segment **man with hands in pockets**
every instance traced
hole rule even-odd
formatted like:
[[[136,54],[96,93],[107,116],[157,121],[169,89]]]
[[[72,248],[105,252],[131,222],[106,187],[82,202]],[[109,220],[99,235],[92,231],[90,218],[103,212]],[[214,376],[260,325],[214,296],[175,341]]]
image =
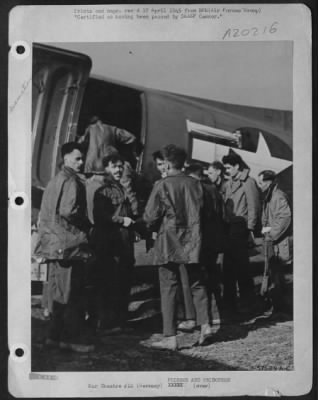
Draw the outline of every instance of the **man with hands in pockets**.
[[[280,311],[285,311],[283,292],[285,284],[284,279],[285,266],[292,263],[291,233],[292,229],[292,214],[287,196],[278,186],[276,182],[276,175],[274,171],[268,170],[264,170],[258,174],[258,184],[264,196],[263,200],[262,215],[262,233],[264,236],[264,244],[268,247],[270,288],[268,290],[274,312]]]

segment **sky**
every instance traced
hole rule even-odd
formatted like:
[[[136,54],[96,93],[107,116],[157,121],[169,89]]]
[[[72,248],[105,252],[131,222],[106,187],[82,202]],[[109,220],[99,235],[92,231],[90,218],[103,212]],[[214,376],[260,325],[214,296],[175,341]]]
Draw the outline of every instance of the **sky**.
[[[289,41],[256,42],[239,42],[140,42],[66,43],[46,43],[53,46],[86,54],[92,59],[92,66],[91,75],[144,87],[156,89],[202,98],[236,104],[285,110],[292,110],[293,98],[293,43]]]

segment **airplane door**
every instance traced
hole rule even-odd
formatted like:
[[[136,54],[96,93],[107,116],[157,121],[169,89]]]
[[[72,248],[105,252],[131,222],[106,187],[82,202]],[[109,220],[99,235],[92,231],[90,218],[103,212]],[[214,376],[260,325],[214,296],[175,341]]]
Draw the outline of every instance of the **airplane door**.
[[[60,158],[59,151],[62,144],[75,139],[79,112],[85,87],[91,67],[91,61],[89,57],[81,54],[62,50],[39,44],[34,44],[33,49],[32,110],[32,187],[44,189],[48,182],[56,173],[59,167]]]

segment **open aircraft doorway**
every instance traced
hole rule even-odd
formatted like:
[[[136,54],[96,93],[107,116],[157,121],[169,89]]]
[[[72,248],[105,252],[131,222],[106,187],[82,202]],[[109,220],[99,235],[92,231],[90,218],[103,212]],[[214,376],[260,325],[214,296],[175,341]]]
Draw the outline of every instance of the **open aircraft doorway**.
[[[134,134],[139,141],[141,137],[142,121],[142,99],[141,101],[142,92],[129,87],[120,85],[95,78],[90,78],[87,83],[83,98],[82,106],[80,110],[77,135],[80,136],[84,134],[85,130],[89,124],[90,120],[93,116],[98,116],[104,123],[124,129]]]

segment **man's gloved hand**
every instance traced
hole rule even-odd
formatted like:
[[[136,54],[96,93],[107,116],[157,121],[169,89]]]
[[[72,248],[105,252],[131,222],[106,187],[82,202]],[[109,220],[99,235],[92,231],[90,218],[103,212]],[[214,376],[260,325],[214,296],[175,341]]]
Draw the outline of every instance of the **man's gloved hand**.
[[[130,218],[128,217],[123,217],[123,225],[124,227],[128,227],[135,222]]]

